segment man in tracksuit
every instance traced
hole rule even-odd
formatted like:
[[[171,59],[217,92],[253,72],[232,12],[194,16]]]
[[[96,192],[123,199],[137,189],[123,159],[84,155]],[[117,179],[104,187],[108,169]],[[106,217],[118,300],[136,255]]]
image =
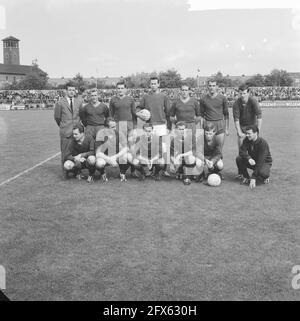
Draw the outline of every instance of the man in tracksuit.
[[[252,189],[256,187],[256,180],[258,179],[262,180],[265,184],[269,184],[270,170],[272,163],[272,159],[268,143],[263,138],[259,137],[259,130],[256,124],[251,126],[247,126],[245,130],[246,137],[243,142],[239,150],[239,155],[236,159],[236,163],[239,171],[243,176],[243,182],[241,183],[248,184],[249,182],[249,187]],[[247,168],[254,170],[250,179],[250,177]]]

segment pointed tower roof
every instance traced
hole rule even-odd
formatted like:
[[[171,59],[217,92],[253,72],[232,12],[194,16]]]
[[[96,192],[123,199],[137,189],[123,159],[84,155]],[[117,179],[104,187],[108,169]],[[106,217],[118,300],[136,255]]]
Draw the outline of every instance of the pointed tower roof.
[[[10,37],[7,37],[1,40],[4,41],[11,41],[9,40],[16,41],[20,41],[20,40],[12,36],[8,36]]]

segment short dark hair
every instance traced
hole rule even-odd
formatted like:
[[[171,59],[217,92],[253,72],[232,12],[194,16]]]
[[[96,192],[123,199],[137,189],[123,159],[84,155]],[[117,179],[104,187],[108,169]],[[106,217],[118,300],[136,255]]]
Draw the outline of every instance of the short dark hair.
[[[77,124],[73,127],[73,131],[78,129],[80,133],[83,133],[84,131],[84,127],[79,123]]]
[[[239,86],[238,90],[241,91],[247,90],[248,93],[250,90],[250,86],[245,84],[243,84]]]
[[[207,84],[208,86],[210,82],[212,82],[216,83],[217,87],[218,85],[218,81],[214,79],[209,79],[207,80]]]
[[[204,131],[216,131],[216,128],[214,124],[210,122],[206,123],[204,127]]]
[[[151,127],[153,130],[153,126],[152,123],[144,123],[143,125],[143,129]]]
[[[186,128],[186,123],[183,121],[178,121],[175,125],[176,129],[177,128],[180,126],[185,126]]]
[[[254,134],[255,133],[257,133],[255,132],[259,133],[259,130],[257,125],[250,125],[246,127],[245,130],[245,131],[252,130]]]
[[[186,88],[187,86],[190,91],[190,86],[186,83],[182,83],[180,87],[182,90],[182,86],[183,88],[185,86]]]
[[[126,84],[124,81],[119,81],[118,83],[117,81],[116,87],[119,85],[124,85],[125,89],[126,87],[127,89]]]
[[[69,81],[65,84],[65,88],[67,91],[68,87],[74,87],[76,90],[76,87],[74,83],[70,81]]]
[[[160,81],[158,77],[156,76],[151,76],[150,79],[150,83],[152,79],[153,80],[157,80],[159,84],[160,82]]]

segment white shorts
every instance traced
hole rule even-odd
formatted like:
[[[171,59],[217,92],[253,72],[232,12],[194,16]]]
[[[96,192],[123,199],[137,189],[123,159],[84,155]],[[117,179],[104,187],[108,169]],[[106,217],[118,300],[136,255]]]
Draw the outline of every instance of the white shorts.
[[[163,136],[168,135],[168,132],[166,124],[161,124],[157,125],[153,125],[153,133],[158,136]]]

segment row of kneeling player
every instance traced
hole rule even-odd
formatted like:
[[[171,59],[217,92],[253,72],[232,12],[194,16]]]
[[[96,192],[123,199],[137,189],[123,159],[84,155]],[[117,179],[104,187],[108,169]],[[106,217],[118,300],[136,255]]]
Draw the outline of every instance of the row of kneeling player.
[[[223,167],[221,148],[215,138],[215,130],[213,126],[208,124],[205,129],[204,148],[203,145],[203,136],[196,137],[191,130],[187,130],[185,122],[178,122],[174,133],[167,136],[159,136],[155,134],[151,123],[145,123],[141,134],[134,131],[129,135],[128,140],[122,132],[118,132],[116,128],[116,122],[112,119],[108,119],[108,127],[98,131],[95,142],[91,135],[85,135],[84,128],[80,125],[75,126],[73,130],[73,139],[69,147],[64,164],[65,174],[67,178],[71,171],[78,179],[82,179],[81,170],[85,168],[89,170],[88,182],[92,182],[94,177],[95,171],[98,170],[103,181],[108,181],[105,170],[106,166],[119,167],[121,181],[126,181],[126,173],[130,166],[132,176],[137,176],[140,180],[144,180],[148,176],[152,176],[156,180],[160,180],[161,175],[166,176],[171,176],[169,172],[175,174],[177,178],[183,179],[185,181],[190,180],[190,177],[195,177],[198,181],[202,180],[204,167],[207,167],[207,172],[219,172]],[[168,163],[170,171],[166,171]]]
[[[204,135],[197,136],[186,128],[185,122],[177,122],[174,133],[167,136],[158,136],[153,131],[153,127],[151,123],[144,123],[142,132],[132,131],[128,138],[121,132],[118,132],[116,128],[116,122],[112,119],[108,119],[108,128],[99,130],[95,140],[90,136],[85,134],[83,126],[79,125],[75,126],[73,130],[73,139],[69,147],[64,164],[65,174],[67,178],[71,171],[78,179],[82,179],[81,170],[86,167],[89,172],[87,182],[93,182],[95,171],[98,170],[103,181],[108,181],[107,175],[105,170],[107,166],[119,167],[121,181],[126,181],[126,172],[131,167],[131,175],[143,180],[148,176],[154,177],[155,180],[160,180],[161,175],[166,176],[171,176],[170,173],[175,175],[177,179],[182,179],[185,184],[190,183],[192,177],[197,181],[202,181],[205,174],[216,173],[222,178],[220,171],[223,169],[223,163],[222,148],[215,136],[216,130],[213,124],[207,123],[204,129]],[[252,159],[251,152],[251,145],[248,152],[243,143],[237,162],[238,168],[245,178],[248,175],[247,168],[251,168],[255,173],[255,165],[251,161],[248,167],[246,160]],[[256,175],[259,176],[262,172],[256,169]],[[169,171],[167,171],[167,165],[169,165]],[[264,173],[264,179],[266,179],[266,173]],[[245,139],[245,143],[250,141]]]

